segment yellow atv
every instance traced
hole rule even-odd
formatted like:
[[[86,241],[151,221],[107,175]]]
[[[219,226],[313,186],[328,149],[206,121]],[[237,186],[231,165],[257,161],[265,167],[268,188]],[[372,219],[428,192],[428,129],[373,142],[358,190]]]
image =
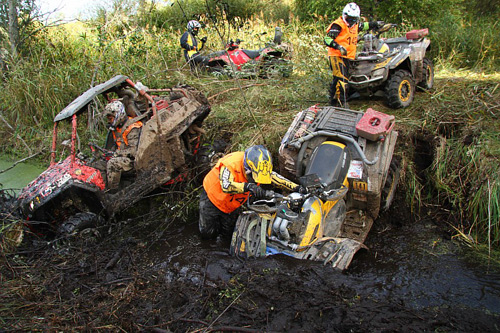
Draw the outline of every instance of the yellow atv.
[[[434,81],[434,70],[432,60],[426,57],[426,53],[430,48],[430,40],[426,37],[429,29],[414,30],[407,32],[404,37],[382,39],[380,35],[396,26],[395,24],[386,24],[374,32],[369,32],[362,37],[359,43],[361,50],[355,59],[351,61],[348,81],[351,98],[358,95],[385,95],[388,106],[392,108],[403,108],[408,106],[412,103],[417,86],[425,90],[432,89]]]
[[[292,193],[284,197],[275,193],[269,200],[260,200],[247,205],[248,209],[238,216],[230,247],[231,254],[243,257],[263,257],[274,254],[285,254],[299,259],[318,260],[342,270],[347,268],[358,250],[365,247],[364,242],[381,207],[386,210],[391,204],[399,178],[399,170],[392,157],[398,134],[394,129],[394,117],[369,109],[364,113],[341,108],[313,106],[299,113],[283,139],[279,152],[280,173],[298,182],[307,189],[307,193]]]

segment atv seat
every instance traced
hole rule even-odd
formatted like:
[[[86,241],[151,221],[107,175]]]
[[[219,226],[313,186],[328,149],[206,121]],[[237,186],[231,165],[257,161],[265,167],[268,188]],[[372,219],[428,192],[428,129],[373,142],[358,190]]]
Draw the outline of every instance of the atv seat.
[[[249,58],[254,59],[255,59],[259,57],[263,49],[257,50],[244,50],[244,49],[242,50]]]

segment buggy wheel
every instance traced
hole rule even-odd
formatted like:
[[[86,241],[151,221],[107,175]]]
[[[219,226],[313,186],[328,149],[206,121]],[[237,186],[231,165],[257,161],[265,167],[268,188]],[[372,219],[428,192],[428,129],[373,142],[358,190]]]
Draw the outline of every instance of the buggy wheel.
[[[387,83],[386,88],[386,95],[388,106],[392,108],[403,108],[409,106],[413,100],[414,96],[415,88],[415,83],[410,73],[406,70],[398,70],[391,75]]]
[[[82,230],[88,228],[95,226],[103,222],[103,218],[94,213],[90,212],[80,212],[70,217],[59,226],[58,231],[59,233],[68,235]]]
[[[382,211],[387,211],[393,203],[397,187],[399,181],[401,168],[399,162],[395,159],[393,159],[390,164],[386,180],[384,186],[382,190],[382,200],[381,205]]]
[[[418,87],[422,88],[424,90],[428,90],[432,89],[434,82],[434,69],[432,60],[428,59],[429,58],[424,58],[423,61],[423,74],[422,81],[418,83]]]

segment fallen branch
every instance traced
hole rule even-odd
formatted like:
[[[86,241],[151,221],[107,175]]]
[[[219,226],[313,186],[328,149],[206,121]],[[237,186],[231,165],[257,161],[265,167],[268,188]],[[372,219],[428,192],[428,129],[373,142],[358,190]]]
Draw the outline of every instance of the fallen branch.
[[[15,162],[13,165],[6,169],[0,171],[0,174],[5,172],[13,168],[18,164],[30,159],[40,154],[40,152],[37,152],[37,153],[30,155],[32,156],[27,157]]]
[[[209,100],[213,99],[222,94],[232,91],[236,90],[240,90],[240,87],[234,87],[236,88],[231,88],[220,92],[216,94],[209,97],[208,96],[208,100]],[[263,83],[261,84],[252,84],[241,87],[241,89],[248,88],[254,86],[260,86],[267,85]]]
[[[220,319],[222,315],[224,315],[225,312],[241,297],[243,293],[240,293],[228,306],[224,309],[218,317],[213,320],[210,324],[204,331],[204,332],[211,331],[212,326],[214,325],[216,321]]]

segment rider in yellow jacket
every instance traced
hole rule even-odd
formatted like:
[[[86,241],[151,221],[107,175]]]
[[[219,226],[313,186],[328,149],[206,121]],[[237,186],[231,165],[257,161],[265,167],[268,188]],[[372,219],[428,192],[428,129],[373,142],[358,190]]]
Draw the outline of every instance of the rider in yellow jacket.
[[[196,66],[204,66],[208,64],[209,57],[203,56],[199,53],[203,48],[207,40],[207,37],[203,37],[200,44],[196,38],[196,37],[202,24],[195,20],[190,20],[187,25],[187,31],[181,36],[180,40],[180,44],[184,51],[184,56],[186,60],[190,65],[193,69]]]

